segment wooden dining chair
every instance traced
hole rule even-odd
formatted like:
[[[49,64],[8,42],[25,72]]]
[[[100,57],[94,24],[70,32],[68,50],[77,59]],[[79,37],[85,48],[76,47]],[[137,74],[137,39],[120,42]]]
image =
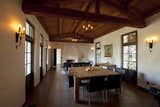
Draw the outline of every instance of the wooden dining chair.
[[[106,78],[108,79],[104,81],[104,86],[106,91],[107,89],[107,95],[109,100],[109,91],[113,89],[118,90],[119,89],[120,94],[121,92],[121,75],[120,74],[118,75],[110,75]]]
[[[94,92],[98,92],[101,91],[104,92],[104,79],[106,78],[104,76],[100,76],[100,77],[91,77],[89,80],[88,84],[86,86],[87,91],[89,94]],[[89,100],[88,102],[90,107],[91,106],[91,101],[90,98],[88,96]],[[104,100],[105,100],[105,96],[104,96]],[[105,95],[105,94],[104,94]]]

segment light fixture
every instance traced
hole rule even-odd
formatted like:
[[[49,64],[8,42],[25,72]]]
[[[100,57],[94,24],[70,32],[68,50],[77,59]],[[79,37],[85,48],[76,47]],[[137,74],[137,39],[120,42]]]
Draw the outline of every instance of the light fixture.
[[[73,37],[72,42],[77,42],[79,40],[74,38]]]
[[[87,31],[90,30],[94,29],[93,28],[93,25],[89,24],[87,25],[82,25],[82,28]]]
[[[51,49],[51,47],[52,46],[48,45],[48,49]]]
[[[94,51],[96,49],[93,47],[91,47],[91,51]]]
[[[21,44],[22,38],[25,34],[25,29],[26,28],[22,27],[23,26],[19,24],[18,27],[18,31],[17,31],[15,36],[16,44],[16,50]]]
[[[154,37],[146,38],[145,42],[148,44],[149,49],[150,53],[152,52],[153,44],[154,43],[158,42],[158,39],[155,35]]]

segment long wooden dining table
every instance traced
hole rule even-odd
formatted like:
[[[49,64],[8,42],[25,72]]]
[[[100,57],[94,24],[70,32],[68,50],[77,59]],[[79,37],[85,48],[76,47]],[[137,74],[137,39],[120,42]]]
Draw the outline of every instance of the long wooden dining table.
[[[86,79],[90,78],[91,77],[105,76],[114,75],[120,75],[120,73],[111,71],[100,67],[71,67],[69,70],[69,74],[73,76],[74,78],[74,99],[77,103],[78,102],[80,101],[79,97],[80,81]]]

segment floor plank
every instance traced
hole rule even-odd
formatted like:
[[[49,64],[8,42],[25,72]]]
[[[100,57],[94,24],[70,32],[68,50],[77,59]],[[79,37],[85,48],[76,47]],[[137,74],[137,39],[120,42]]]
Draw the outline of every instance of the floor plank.
[[[49,71],[40,84],[35,90],[33,95],[31,99],[26,103],[29,104],[34,104],[38,105],[35,107],[88,107],[88,103],[84,103],[78,104],[74,102],[73,93],[73,88],[69,88],[68,85],[68,81],[65,72],[59,69],[57,70],[53,70]],[[101,93],[95,93],[91,95],[90,94],[90,99],[99,103],[92,104],[92,107],[158,107],[158,105],[157,103],[152,96],[147,93],[146,93],[135,87],[129,85],[125,83],[123,83],[122,90],[121,94],[116,94],[112,92],[111,91],[110,99],[105,103],[103,102],[102,95]],[[84,100],[84,101],[88,101],[88,94],[81,94],[80,98]],[[82,91],[85,93],[87,92]]]

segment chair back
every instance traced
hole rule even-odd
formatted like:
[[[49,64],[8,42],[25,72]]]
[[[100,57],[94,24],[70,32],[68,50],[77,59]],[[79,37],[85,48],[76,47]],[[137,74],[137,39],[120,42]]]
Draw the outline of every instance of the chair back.
[[[121,75],[109,75],[107,79],[107,83],[106,84],[108,89],[113,89],[120,88],[121,84]]]
[[[88,82],[87,88],[88,92],[93,92],[100,91],[104,90],[104,81],[105,77],[101,76],[99,77],[91,77],[89,80],[89,84]]]

